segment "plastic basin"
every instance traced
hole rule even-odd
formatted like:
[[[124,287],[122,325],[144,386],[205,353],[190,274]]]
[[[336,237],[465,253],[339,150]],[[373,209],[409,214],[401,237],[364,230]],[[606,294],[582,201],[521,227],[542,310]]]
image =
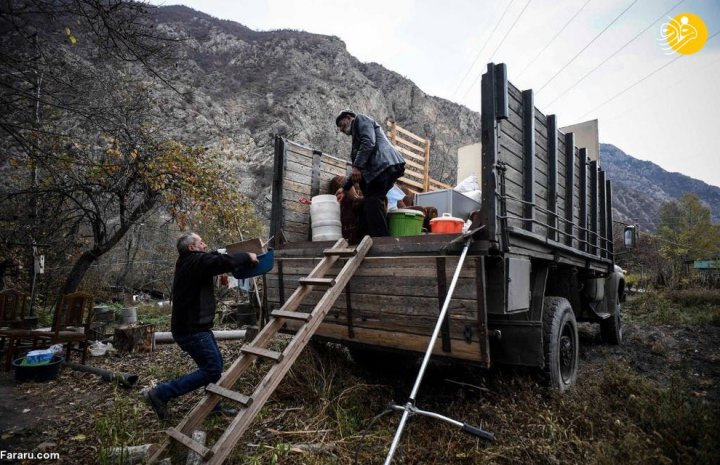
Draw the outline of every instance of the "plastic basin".
[[[243,266],[233,271],[233,276],[238,279],[245,279],[258,276],[267,273],[273,268],[274,262],[274,251],[271,249],[265,253],[257,256],[258,262],[256,266],[252,267]]]
[[[462,232],[464,223],[462,219],[450,216],[447,212],[442,216],[430,220],[430,228],[432,233],[447,234],[457,234]]]
[[[34,365],[20,365],[25,358],[24,356],[11,362],[15,370],[15,380],[19,383],[31,381],[40,382],[50,381],[57,378],[64,358],[55,354],[48,364]]]
[[[391,237],[414,236],[421,235],[424,218],[423,213],[415,210],[405,209],[400,209],[388,212],[388,223]]]

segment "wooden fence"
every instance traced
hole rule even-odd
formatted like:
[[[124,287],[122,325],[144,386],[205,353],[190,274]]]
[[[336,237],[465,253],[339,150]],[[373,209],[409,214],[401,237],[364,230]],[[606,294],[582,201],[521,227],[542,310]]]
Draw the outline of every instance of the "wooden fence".
[[[403,156],[406,162],[405,173],[398,181],[404,184],[410,189],[416,192],[426,192],[434,190],[451,188],[452,186],[441,182],[430,177],[429,171],[430,155],[430,140],[419,136],[397,125],[394,121],[388,120],[386,123],[389,129],[387,133],[391,143]]]

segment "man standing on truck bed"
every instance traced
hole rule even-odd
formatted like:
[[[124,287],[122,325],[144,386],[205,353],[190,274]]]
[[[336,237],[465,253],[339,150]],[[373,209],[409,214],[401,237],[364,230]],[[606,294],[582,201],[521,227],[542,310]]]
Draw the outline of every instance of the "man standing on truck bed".
[[[401,155],[392,146],[388,140],[381,126],[371,118],[365,115],[357,114],[350,110],[343,110],[336,117],[337,130],[352,137],[351,159],[352,163],[352,172],[341,189],[336,190],[337,201],[342,202],[346,192],[351,189],[353,183],[359,183],[363,196],[363,211],[360,219],[361,229],[365,229],[370,236],[390,236],[386,218],[385,203],[386,194],[392,187],[395,181],[403,175],[405,162]]]
[[[168,419],[167,401],[217,381],[221,377],[223,369],[223,360],[212,330],[216,306],[213,283],[214,276],[257,264],[257,254],[241,252],[230,255],[207,251],[207,246],[198,234],[186,231],[177,241],[178,259],[176,263],[172,291],[173,300],[171,324],[171,331],[175,341],[183,351],[190,355],[197,365],[198,369],[173,380],[161,384],[150,390],[143,393],[144,400],[152,407],[160,419]]]

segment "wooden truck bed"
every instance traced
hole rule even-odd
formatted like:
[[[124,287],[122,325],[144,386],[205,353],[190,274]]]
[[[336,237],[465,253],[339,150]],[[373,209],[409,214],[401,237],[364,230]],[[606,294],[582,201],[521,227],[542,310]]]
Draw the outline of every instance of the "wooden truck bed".
[[[494,329],[527,326],[532,338],[540,338],[538,313],[548,272],[536,273],[537,268],[570,270],[584,279],[606,277],[613,269],[611,194],[610,185],[596,161],[589,161],[584,149],[575,148],[573,135],[558,131],[554,115],[545,116],[533,106],[532,91],[520,91],[507,81],[505,66],[490,64],[483,78],[482,171],[482,207],[473,226],[483,226],[469,252],[435,353],[449,357],[490,365],[490,341]],[[462,243],[451,243],[459,236],[427,234],[415,237],[375,238],[373,247],[316,334],[336,341],[420,352],[424,350],[453,276]],[[350,162],[277,136],[275,146],[271,233],[274,237],[276,265],[266,278],[268,306],[277,309],[297,286],[299,277],[307,276],[331,242],[310,242],[311,235],[309,206],[298,200],[327,193],[330,179],[350,173]],[[536,364],[536,353],[521,363]],[[323,293],[314,291],[315,301]]]

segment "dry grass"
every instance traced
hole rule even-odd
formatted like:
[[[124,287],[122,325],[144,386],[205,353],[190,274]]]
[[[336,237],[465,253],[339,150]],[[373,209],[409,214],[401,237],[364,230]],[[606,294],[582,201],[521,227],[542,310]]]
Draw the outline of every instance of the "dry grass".
[[[684,330],[681,325],[669,328],[659,353],[652,348],[653,336],[665,322],[656,302],[675,305],[669,297],[650,296],[640,298],[626,307],[626,344],[616,348],[600,345],[596,334],[583,335],[580,374],[577,386],[564,395],[551,393],[531,373],[518,370],[485,370],[464,366],[431,366],[416,405],[495,432],[497,440],[491,444],[468,436],[447,424],[423,417],[410,417],[395,463],[414,464],[666,464],[720,464],[720,412],[718,406],[718,327]],[[355,365],[344,348],[336,345],[311,345],[305,350],[233,452],[228,464],[306,464],[321,465],[382,464],[398,423],[399,413],[383,415],[365,432],[373,417],[386,410],[390,402],[405,403],[415,377],[414,367],[399,367],[391,374],[378,374]],[[202,395],[195,392],[170,405],[174,421],[163,425],[139,399],[137,391],[116,388],[90,375],[65,370],[57,382],[17,386],[17,393],[42,406],[44,401],[59,406],[55,416],[8,439],[24,450],[33,450],[42,442],[52,441],[62,457],[61,463],[102,463],[109,447],[162,441],[165,428],[177,423]],[[143,387],[192,369],[193,363],[173,345],[161,346],[154,354],[135,354],[90,360],[92,365],[139,374]],[[269,365],[258,362],[235,388],[248,394]],[[230,420],[214,417],[203,425],[211,441],[218,437]],[[239,342],[220,343],[227,366],[239,353]],[[184,458],[177,454],[173,463],[184,463]]]

